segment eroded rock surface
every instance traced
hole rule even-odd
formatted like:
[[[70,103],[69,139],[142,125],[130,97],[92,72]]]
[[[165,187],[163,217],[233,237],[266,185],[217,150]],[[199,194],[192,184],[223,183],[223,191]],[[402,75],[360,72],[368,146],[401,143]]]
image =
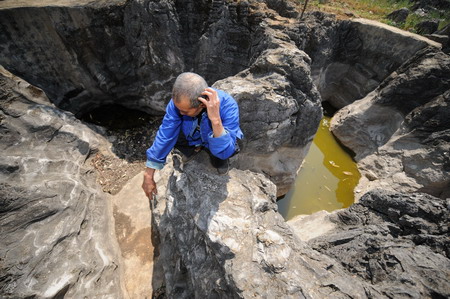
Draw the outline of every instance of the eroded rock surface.
[[[278,186],[278,195],[284,195],[294,181],[295,174],[303,159],[321,118],[320,97],[310,75],[311,58],[296,46],[295,40],[288,32],[298,24],[288,17],[296,17],[294,6],[288,1],[160,1],[146,1],[109,2],[95,1],[79,5],[66,3],[56,7],[41,7],[29,4],[29,8],[11,7],[5,2],[6,8],[0,10],[0,40],[5,41],[0,50],[0,61],[5,67],[43,89],[57,106],[79,115],[101,105],[113,103],[140,109],[154,115],[161,115],[169,99],[173,81],[181,71],[193,70],[204,76],[211,85],[221,78],[214,86],[222,88],[236,97],[241,107],[241,118],[245,136],[240,167],[266,173]],[[284,33],[283,28],[291,28]]]
[[[158,181],[159,194],[163,194],[158,200],[153,212],[160,235],[162,264],[165,270],[166,294],[169,298],[197,298],[206,297],[229,298],[322,298],[331,296],[337,298],[349,296],[354,297],[363,296],[369,286],[361,280],[354,279],[334,260],[313,250],[298,239],[276,210],[275,185],[262,175],[233,168],[227,176],[219,176],[207,165],[203,165],[204,157],[199,157],[183,166],[174,158],[175,169],[166,169],[165,180]]]
[[[331,227],[312,237],[306,236],[308,243],[301,241],[276,211],[274,185],[260,174],[234,169],[226,176],[219,176],[204,162],[205,158],[199,157],[185,165],[174,159],[175,169],[165,169],[164,179],[158,182],[164,195],[159,198],[153,211],[162,242],[161,257],[166,279],[166,296],[174,298],[199,298],[213,295],[220,298],[322,298],[326,297],[341,298],[347,297],[368,298],[408,296],[412,298],[437,297],[446,298],[450,293],[448,247],[449,202],[426,194],[407,195],[379,190],[368,192],[357,205],[326,216]]]
[[[248,169],[261,173],[265,173],[277,186],[277,192],[278,196],[286,194],[295,180],[296,173],[306,154],[307,149],[321,119],[320,97],[312,82],[309,65],[311,60],[304,52],[299,50],[294,44],[278,41],[279,47],[264,51],[252,65],[249,69],[243,71],[235,76],[215,82],[214,87],[226,90],[238,101],[241,111],[240,120],[242,129],[245,133],[243,151],[238,157],[237,166],[242,169]]]
[[[338,32],[339,39],[333,47],[326,62],[318,62],[316,67],[323,65],[316,81],[323,100],[328,102],[337,109],[341,108],[365,96],[374,89],[387,77],[418,51],[427,47],[441,48],[440,44],[425,38],[419,35],[410,33],[381,23],[364,19],[357,19],[339,23]]]
[[[418,193],[409,195],[377,189],[369,192],[362,197],[359,203],[335,214],[335,222],[340,227],[309,242],[313,248],[340,261],[348,271],[370,282],[382,297],[396,298],[400,297],[419,298],[446,298],[450,296],[450,272],[449,247],[450,243],[448,225],[450,219],[449,200],[444,200],[425,194]]]
[[[96,184],[88,159],[105,141],[100,136],[95,134],[70,114],[55,108],[48,100],[43,92],[0,67],[0,119],[1,123],[0,192],[0,282],[0,293],[2,298],[106,297],[123,297],[119,264],[118,246],[113,233],[111,206]]]
[[[417,52],[415,57],[407,62],[387,79],[373,92],[366,97],[340,110],[331,120],[331,130],[343,144],[355,152],[359,168],[363,176],[357,189],[363,194],[367,190],[378,186],[404,192],[422,191],[439,197],[446,198],[450,189],[449,162],[448,153],[450,149],[449,136],[450,125],[449,120],[450,57],[444,53],[430,49]]]
[[[0,63],[43,89],[52,102],[75,113],[81,113],[99,105],[115,103],[161,115],[169,98],[173,80],[180,71],[193,69],[235,96],[241,106],[241,118],[245,136],[243,151],[232,162],[267,175],[235,169],[227,176],[216,176],[203,162],[208,158],[200,155],[197,165],[167,167],[161,174],[158,205],[153,211],[161,237],[161,249],[168,295],[176,298],[193,296],[295,298],[410,296],[415,297],[448,296],[448,273],[436,267],[448,265],[447,239],[448,203],[430,196],[369,193],[360,204],[340,213],[340,228],[330,225],[331,233],[310,241],[314,248],[298,239],[276,211],[275,197],[285,192],[304,156],[321,117],[320,98],[312,79],[320,83],[319,89],[324,95],[343,96],[333,104],[340,107],[364,96],[383,80],[382,85],[364,99],[344,108],[336,120],[342,128],[339,138],[356,152],[369,190],[380,185],[410,192],[420,190],[443,198],[448,197],[448,111],[449,59],[427,40],[414,41],[401,35],[398,46],[380,54],[380,32],[399,37],[384,26],[374,26],[362,21],[339,22],[321,13],[314,13],[303,22],[296,19],[297,14],[291,3],[284,1],[61,1],[55,6],[26,0],[23,8],[1,0],[0,19]],[[52,106],[41,90],[27,84],[2,70],[1,85],[2,158],[0,167],[2,195],[1,226],[1,289],[3,297],[121,297],[123,293],[119,253],[108,214],[113,213],[98,188],[89,163],[93,153],[108,144],[70,115]],[[148,242],[148,231],[127,233],[128,218],[116,212],[124,225],[116,227],[123,255],[130,257],[129,274],[145,255],[131,245],[135,241]],[[128,290],[141,282],[130,275],[125,283]],[[144,287],[132,295],[150,292]],[[151,278],[139,277],[144,283]]]

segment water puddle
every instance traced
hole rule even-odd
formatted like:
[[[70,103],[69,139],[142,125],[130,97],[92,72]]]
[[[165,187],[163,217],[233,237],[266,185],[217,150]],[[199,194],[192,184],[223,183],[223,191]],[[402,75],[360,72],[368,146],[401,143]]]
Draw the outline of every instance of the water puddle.
[[[354,201],[353,191],[360,178],[359,172],[355,163],[351,157],[339,144],[329,130],[329,125],[330,117],[324,117],[321,122],[317,133],[314,138],[312,145],[299,172],[294,186],[284,197],[277,202],[279,211],[287,221],[297,215],[306,214],[310,214],[322,210],[331,211],[350,206]]]

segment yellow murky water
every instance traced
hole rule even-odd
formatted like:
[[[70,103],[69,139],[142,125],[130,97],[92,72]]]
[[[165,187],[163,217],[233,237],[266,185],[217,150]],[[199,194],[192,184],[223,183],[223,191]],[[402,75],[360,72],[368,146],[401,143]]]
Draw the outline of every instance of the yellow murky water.
[[[287,221],[297,215],[304,214],[310,214],[320,210],[332,211],[338,209],[350,206],[354,201],[353,191],[360,178],[360,175],[356,165],[349,154],[339,145],[329,129],[330,117],[324,117],[321,122],[320,126],[298,175],[295,184],[285,197],[277,202],[279,211]]]

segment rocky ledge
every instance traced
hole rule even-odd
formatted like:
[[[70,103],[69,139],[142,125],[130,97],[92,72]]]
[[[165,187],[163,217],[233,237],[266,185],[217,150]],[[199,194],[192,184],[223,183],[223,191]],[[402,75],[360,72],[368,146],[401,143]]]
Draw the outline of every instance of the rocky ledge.
[[[119,104],[160,116],[166,103],[174,77],[183,70],[195,70],[211,80],[211,84],[232,94],[241,105],[241,121],[246,137],[242,151],[233,161],[235,167],[228,176],[217,176],[199,155],[197,162],[181,166],[176,157],[159,176],[160,196],[152,210],[156,231],[160,236],[160,249],[153,252],[163,266],[164,284],[156,285],[170,297],[292,297],[296,298],[353,297],[449,297],[448,273],[449,157],[449,59],[437,43],[366,20],[339,21],[318,11],[299,21],[295,5],[287,1],[61,1],[52,6],[25,0],[23,6],[11,5],[11,1],[0,1],[0,61],[3,66],[0,78],[1,179],[0,289],[2,298],[101,297],[122,298],[134,293],[126,289],[150,278],[130,279],[142,269],[152,268],[146,259],[152,249],[137,241],[149,242],[149,217],[133,217],[132,204],[114,202],[121,211],[114,210],[109,198],[96,183],[99,154],[115,162],[117,149],[96,132],[104,132],[73,117],[105,104]],[[363,178],[359,187],[360,203],[327,217],[329,226],[306,241],[301,240],[276,211],[275,196],[285,193],[305,155],[321,117],[321,99],[340,110],[333,119],[333,133],[355,153]],[[125,264],[122,259],[138,252]],[[133,269],[145,260],[145,267]]]
[[[217,176],[209,166],[203,164],[206,157],[198,157],[196,161],[183,166],[175,156],[174,169],[168,167],[159,182],[164,187],[163,194],[157,201],[153,213],[161,238],[161,256],[165,277],[166,295],[170,298],[198,298],[205,297],[226,298],[348,298],[377,298],[382,297],[395,298],[406,296],[413,298],[433,297],[444,298],[450,296],[448,247],[450,243],[448,236],[449,206],[450,202],[425,194],[408,195],[380,190],[373,190],[365,194],[357,204],[329,216],[334,228],[306,243],[295,235],[307,229],[302,223],[289,227],[277,212],[275,201],[275,185],[262,175],[250,172],[233,169],[228,176]]]

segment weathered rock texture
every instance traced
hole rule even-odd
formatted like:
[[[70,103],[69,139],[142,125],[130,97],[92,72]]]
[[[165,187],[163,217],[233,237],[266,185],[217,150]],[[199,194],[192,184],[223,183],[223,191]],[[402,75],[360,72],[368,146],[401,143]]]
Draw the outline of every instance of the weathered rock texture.
[[[153,211],[161,238],[161,253],[168,296],[178,298],[191,296],[294,298],[410,296],[415,297],[448,297],[448,253],[442,252],[447,247],[448,203],[426,195],[399,195],[371,193],[349,211],[338,215],[350,219],[326,237],[310,241],[317,250],[298,240],[276,211],[275,197],[287,191],[315,133],[321,116],[320,97],[313,80],[325,99],[338,108],[345,106],[333,121],[335,134],[355,152],[364,176],[360,190],[372,189],[380,185],[408,192],[423,191],[443,198],[448,197],[449,144],[448,105],[450,82],[448,57],[438,50],[440,45],[363,20],[338,22],[329,16],[316,12],[304,21],[297,20],[294,6],[286,1],[168,1],[83,1],[60,1],[54,6],[25,0],[25,7],[18,7],[7,0],[0,3],[0,63],[42,89],[36,88],[2,70],[0,114],[2,137],[1,177],[1,257],[0,288],[2,297],[119,297],[129,294],[140,296],[150,288],[129,292],[139,280],[120,278],[121,266],[114,231],[108,216],[113,212],[97,187],[89,161],[93,153],[110,146],[71,115],[52,106],[43,93],[43,89],[55,105],[80,115],[99,105],[114,103],[161,115],[168,100],[173,79],[182,71],[194,70],[236,97],[241,107],[241,122],[246,136],[242,152],[232,163],[257,172],[232,169],[229,176],[216,176],[201,162],[208,159],[203,152],[197,159],[198,165],[167,167],[161,174],[158,205]],[[128,246],[135,241],[148,242],[148,228],[127,220],[120,212],[115,219],[125,218],[116,226],[123,256],[130,259],[124,270],[128,272],[147,256]],[[138,229],[125,236],[128,223]],[[362,211],[358,219],[351,218],[354,211]],[[345,237],[358,230],[362,234]],[[384,42],[389,36],[397,42]]]
[[[0,9],[0,62],[8,69],[43,89],[58,107],[80,114],[101,105],[113,103],[143,110],[152,114],[162,114],[169,99],[173,80],[182,71],[192,70],[204,76],[211,84],[225,78],[214,85],[234,95],[241,106],[241,118],[245,136],[241,167],[266,173],[277,184],[279,196],[287,192],[304,157],[321,118],[320,97],[310,77],[310,59],[281,28],[295,26],[287,16],[296,16],[295,8],[287,1],[240,1],[146,1],[108,2],[96,1],[81,5],[75,3],[57,7],[21,7]]]
[[[361,193],[376,186],[404,192],[422,191],[443,198],[448,197],[450,188],[449,159],[450,142],[449,138],[450,122],[449,90],[450,86],[450,57],[444,53],[431,49],[420,51],[387,79],[373,92],[366,97],[340,110],[331,120],[331,129],[343,144],[355,152],[359,168],[363,176],[358,187]]]
[[[170,298],[200,298],[204,297],[225,298],[292,298],[357,297],[365,294],[366,283],[353,278],[336,261],[318,253],[297,239],[290,228],[276,211],[275,185],[262,175],[246,171],[232,169],[229,176],[214,175],[214,171],[201,163],[205,158],[197,157],[196,162],[165,169],[164,179],[157,183],[162,187],[159,193],[164,195],[160,197],[153,212],[162,242],[160,248],[162,263],[165,271],[166,295]],[[179,164],[175,158],[175,165]]]
[[[239,155],[237,164],[240,169],[247,169],[266,174],[277,186],[277,192],[279,196],[286,194],[294,181],[296,173],[305,156],[312,137],[311,132],[315,132],[322,115],[318,105],[320,98],[312,82],[309,66],[310,58],[302,51],[298,50],[294,44],[277,41],[281,45],[277,48],[264,51],[250,67],[235,76],[216,82],[214,87],[226,90],[238,101],[241,111],[241,127],[245,133],[244,146],[244,152]]]
[[[204,157],[197,157],[196,161],[183,165],[174,157],[174,169],[166,168],[158,184],[162,187],[153,213],[162,242],[160,249],[166,284],[166,295],[171,298],[199,298],[206,297],[229,298],[347,298],[374,298],[407,296],[411,298],[435,297],[444,299],[450,293],[448,249],[449,245],[448,231],[449,211],[447,201],[424,194],[406,195],[381,191],[373,191],[366,194],[359,203],[328,217],[334,222],[327,230],[307,244],[301,241],[276,211],[275,198],[275,186],[260,174],[233,169],[228,176],[217,176],[210,167],[203,165]]]
[[[345,210],[339,212],[334,215],[334,221],[339,227],[309,242],[313,248],[338,260],[350,272],[370,282],[379,293],[378,295],[372,294],[373,297],[394,298],[448,298],[450,294],[450,272],[449,247],[450,243],[448,225],[450,219],[449,200],[444,200],[425,194],[418,193],[409,195],[377,189],[365,194],[358,203]]]
[[[336,30],[330,25],[330,32],[337,31],[338,40],[331,45],[327,46],[330,50],[327,59],[313,63],[314,72],[317,78],[316,83],[324,101],[328,101],[335,108],[339,109],[365,96],[374,89],[387,77],[418,51],[429,46],[438,48],[442,45],[425,38],[378,22],[362,19],[340,22]],[[330,37],[327,42],[334,42]]]
[[[0,119],[1,123],[0,192],[0,298],[45,298],[122,297],[122,291],[117,241],[115,241],[111,219],[112,213],[110,205],[96,184],[92,169],[87,161],[93,152],[99,148],[104,141],[101,137],[93,133],[70,114],[55,108],[48,100],[43,91],[31,85],[0,68]]]

